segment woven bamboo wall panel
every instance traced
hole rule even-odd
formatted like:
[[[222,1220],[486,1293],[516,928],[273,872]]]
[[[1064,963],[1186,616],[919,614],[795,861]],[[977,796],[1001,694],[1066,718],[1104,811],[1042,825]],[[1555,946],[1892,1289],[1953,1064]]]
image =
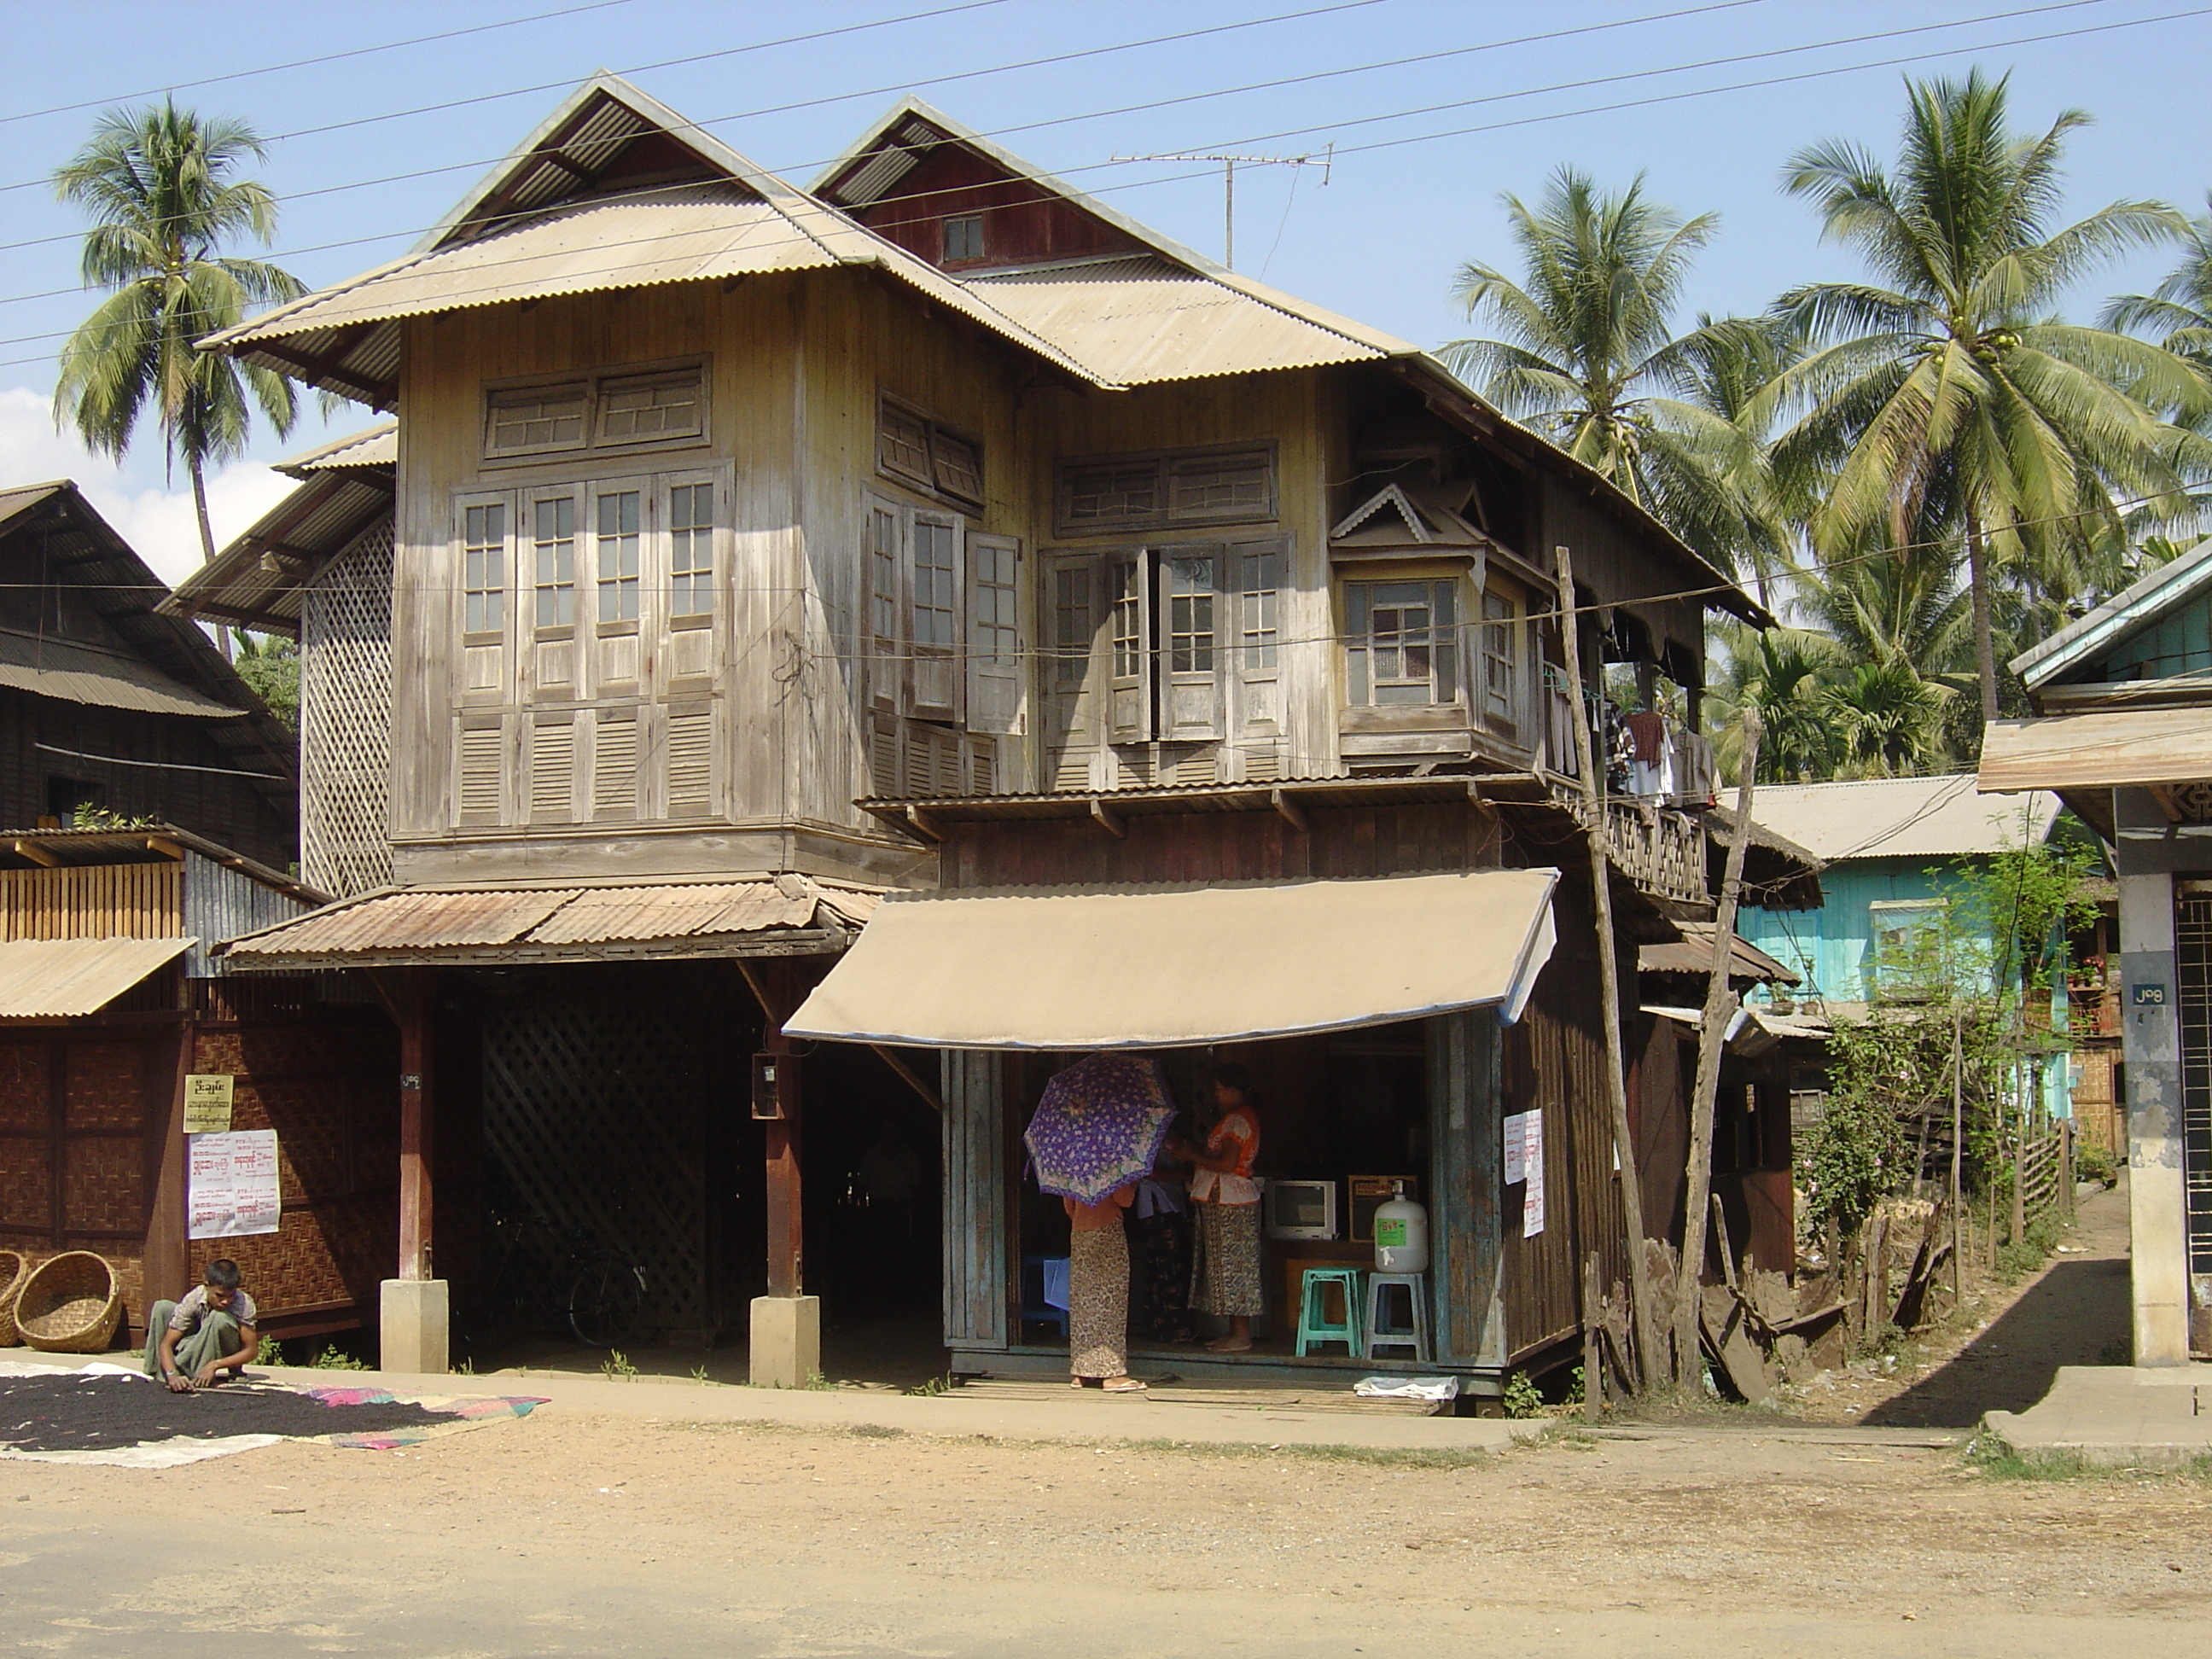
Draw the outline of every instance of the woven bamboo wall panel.
[[[15,1237],[33,1234],[41,1242],[50,1236],[52,1224],[51,1143],[48,1139],[0,1136],[0,1231]]]
[[[66,1143],[64,1187],[64,1218],[69,1228],[91,1233],[128,1232],[143,1237],[149,1218],[150,1194],[147,1192],[144,1145],[141,1138],[132,1135],[72,1139]],[[103,1253],[118,1243],[111,1238],[100,1247]]]
[[[345,1194],[351,1187],[347,1149],[347,1091],[342,1079],[320,1079],[311,1082],[290,1081],[238,1088],[234,1095],[234,1128],[273,1128],[278,1135],[282,1195],[284,1203],[307,1203]]]
[[[0,1129],[41,1129],[48,1127],[51,1118],[48,1047],[42,1043],[0,1043]]]
[[[179,865],[166,861],[157,864],[134,864],[0,871],[0,940],[31,939],[178,937],[182,930],[182,872]]]
[[[193,1242],[191,1251],[196,1275],[206,1261],[225,1255],[240,1265],[244,1283],[265,1317],[280,1316],[288,1310],[321,1307],[346,1302],[374,1300],[374,1285],[356,1292],[325,1237],[325,1218],[315,1211],[286,1210],[276,1234]]]
[[[66,1124],[70,1129],[142,1127],[145,1115],[145,1048],[140,1042],[69,1042],[66,1050]]]

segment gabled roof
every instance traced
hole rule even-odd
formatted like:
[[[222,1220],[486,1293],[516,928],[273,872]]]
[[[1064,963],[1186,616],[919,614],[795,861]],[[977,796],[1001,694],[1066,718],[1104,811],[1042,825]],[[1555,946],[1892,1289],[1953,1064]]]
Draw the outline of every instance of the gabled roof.
[[[35,535],[54,580],[76,586],[101,620],[136,655],[128,662],[108,653],[71,651],[66,659],[35,653],[15,672],[43,676],[50,666],[60,670],[49,681],[27,687],[40,695],[155,712],[203,715],[206,738],[236,758],[238,770],[257,780],[253,787],[288,812],[296,809],[297,744],[199,628],[156,608],[168,589],[68,479],[0,490],[0,543],[20,534]]]
[[[1329,539],[1332,550],[1371,547],[1380,549],[1433,548],[1443,550],[1486,548],[1492,540],[1454,511],[1435,501],[1419,500],[1405,484],[1393,482],[1364,501],[1332,528]]]
[[[2045,840],[2061,805],[2056,795],[2039,791],[2016,800],[1994,802],[1977,795],[1974,774],[1759,787],[1752,808],[1757,820],[1831,865],[1858,859],[1942,858],[1990,854]]]
[[[324,564],[369,529],[392,520],[398,445],[397,422],[386,422],[276,464],[274,469],[303,481],[212,560],[188,576],[158,608],[166,614],[192,619],[204,617],[297,638],[301,624],[302,590]]]
[[[2212,539],[2205,540],[2135,581],[2131,586],[2011,660],[2010,666],[2031,690],[2038,689],[2100,658],[2140,629],[2149,627],[2173,610],[2212,588]]]

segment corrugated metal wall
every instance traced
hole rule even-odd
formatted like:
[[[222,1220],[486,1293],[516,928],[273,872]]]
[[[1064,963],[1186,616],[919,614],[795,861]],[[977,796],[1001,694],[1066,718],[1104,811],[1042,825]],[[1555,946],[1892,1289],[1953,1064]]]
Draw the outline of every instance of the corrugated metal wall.
[[[198,941],[185,956],[185,972],[193,978],[220,976],[230,971],[226,960],[208,954],[216,943],[304,914],[315,906],[271,889],[254,878],[186,848],[183,876],[183,930]]]

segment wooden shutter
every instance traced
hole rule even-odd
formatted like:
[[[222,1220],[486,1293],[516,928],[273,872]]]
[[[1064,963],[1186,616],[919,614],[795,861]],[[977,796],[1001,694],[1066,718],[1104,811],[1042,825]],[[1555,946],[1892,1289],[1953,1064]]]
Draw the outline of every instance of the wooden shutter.
[[[666,814],[669,817],[706,816],[712,809],[712,706],[671,707],[666,716]]]
[[[898,766],[899,752],[898,720],[893,716],[880,714],[871,715],[867,730],[868,794],[879,798],[896,798],[901,793]]]
[[[1243,776],[1257,781],[1282,776],[1281,740],[1285,731],[1281,679],[1283,591],[1288,581],[1289,543],[1283,538],[1237,544],[1227,550],[1225,589],[1232,586],[1233,622],[1224,625],[1224,643],[1233,662],[1231,681],[1235,693],[1231,737],[1243,756]]]
[[[910,712],[918,718],[953,722],[959,720],[963,678],[959,661],[961,597],[961,526],[959,520],[945,514],[915,512],[907,533],[907,638]]]
[[[878,498],[870,497],[867,504],[866,601],[864,635],[869,644],[868,690],[872,706],[895,713],[903,712],[907,679],[903,650],[902,522],[899,510]]]
[[[1344,588],[1346,702],[1348,706],[1365,706],[1372,701],[1370,666],[1371,599],[1370,584],[1361,582],[1346,583]]]
[[[1448,579],[1431,583],[1432,646],[1436,702],[1440,705],[1454,702],[1466,678],[1461,668],[1465,647],[1462,631],[1457,625],[1456,605],[1458,581]]]
[[[1026,730],[1026,671],[1018,623],[1021,585],[1019,542],[1007,537],[972,535],[968,538],[967,693],[969,729],[980,733],[1015,735]]]
[[[455,796],[458,823],[463,826],[489,826],[500,823],[504,791],[503,721],[499,716],[470,716],[462,718],[457,732]]]
[[[1103,563],[1108,678],[1108,741],[1118,744],[1149,742],[1153,738],[1152,669],[1155,647],[1148,577],[1153,562],[1148,551],[1109,556]]]
[[[884,471],[927,487],[934,487],[927,421],[916,414],[885,398],[879,404],[878,465]]]
[[[1156,662],[1159,739],[1166,743],[1218,739],[1224,734],[1224,655],[1222,635],[1229,609],[1223,592],[1224,548],[1177,546],[1155,555],[1158,587]]]
[[[529,778],[530,822],[534,823],[568,823],[574,820],[575,728],[573,715],[538,716],[530,726]]]
[[[963,764],[964,747],[963,735],[952,729],[921,721],[906,722],[904,741],[905,777],[903,793],[909,796],[953,796],[963,793]]]
[[[600,711],[597,718],[592,768],[592,815],[596,821],[632,821],[638,816],[638,787],[639,732],[637,711],[629,709]]]
[[[1097,747],[1098,686],[1103,672],[1100,634],[1102,572],[1096,559],[1078,556],[1048,559],[1047,618],[1044,628],[1052,647],[1046,670],[1048,717],[1047,765],[1053,789],[1089,787],[1091,757]]]

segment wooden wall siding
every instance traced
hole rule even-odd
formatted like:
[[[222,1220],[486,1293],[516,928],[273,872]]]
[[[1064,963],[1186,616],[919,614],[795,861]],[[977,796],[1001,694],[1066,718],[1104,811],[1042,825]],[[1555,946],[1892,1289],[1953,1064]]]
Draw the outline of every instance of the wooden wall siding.
[[[216,943],[299,915],[316,907],[302,900],[272,889],[240,872],[187,849],[183,867],[183,932],[199,941],[185,955],[185,971],[191,978],[221,977],[230,971],[227,959],[209,954]]]
[[[277,762],[246,761],[208,740],[203,720],[90,707],[11,691],[0,691],[0,828],[31,829],[48,811],[48,778],[65,777],[97,785],[102,805],[118,813],[168,822],[281,869],[296,857],[296,817],[270,805],[248,779],[224,775],[227,769],[277,769]],[[51,753],[34,746],[40,744],[140,764],[116,765]],[[214,768],[216,771],[184,770],[177,768]]]
[[[1502,1222],[1509,1358],[1527,1355],[1580,1329],[1582,1260],[1589,1249],[1600,1252],[1601,1283],[1626,1279],[1626,1243],[1613,1156],[1601,1014],[1594,994],[1598,974],[1587,894],[1577,885],[1563,884],[1554,902],[1559,942],[1521,1021],[1505,1037],[1501,1114],[1543,1109],[1547,1203],[1546,1230],[1535,1238],[1522,1238],[1519,1220],[1520,1186],[1507,1188]]]
[[[0,871],[0,940],[179,937],[185,933],[183,866],[164,860],[159,863],[74,866]]]
[[[1432,1253],[1431,1271],[1437,1358],[1442,1362],[1498,1366],[1506,1360],[1501,1227],[1500,1119],[1498,1086],[1498,1025],[1494,1012],[1483,1009],[1435,1017],[1425,1021],[1431,1154],[1430,1209]]]
[[[1008,1195],[1004,1162],[1008,1127],[1005,1099],[1005,1057],[994,1051],[946,1051],[942,1060],[944,1207],[943,1214],[944,1333],[946,1344],[1001,1349],[1009,1344]]]
[[[389,787],[392,717],[392,526],[389,521],[373,526],[325,566],[306,588],[301,606],[301,690],[302,793],[300,865],[305,881],[340,897],[385,884],[392,878]]]
[[[1547,476],[1542,485],[1541,544],[1522,550],[1548,569],[1553,546],[1564,544],[1571,549],[1576,581],[1610,602],[1626,602],[1651,631],[1655,650],[1673,640],[1698,664],[1704,662],[1704,599],[1663,597],[1710,584],[1689,568],[1655,558],[1619,519],[1562,481]],[[1595,659],[1585,653],[1586,668]]]
[[[227,1255],[238,1261],[265,1321],[330,1327],[358,1322],[374,1311],[380,1280],[390,1276],[397,1257],[398,1039],[380,1012],[300,1001],[296,1014],[277,1012],[268,998],[248,999],[244,1019],[205,1018],[197,1028],[194,1070],[234,1075],[234,1128],[276,1130],[280,1156],[281,1222],[277,1234],[191,1243],[187,1257],[194,1279],[208,1260]]]
[[[1006,885],[1357,878],[1492,866],[1507,860],[1508,848],[1492,809],[1471,803],[1311,810],[1309,835],[1272,811],[1128,815],[1123,838],[1088,820],[1021,820],[948,825],[940,854],[939,884],[947,889]],[[1539,857],[1550,849],[1524,849]]]
[[[949,216],[982,214],[985,257],[955,267],[966,270],[1117,252],[1149,252],[1126,233],[1025,180],[1016,180],[989,160],[952,144],[942,145],[902,178],[884,202],[859,212],[860,222],[932,264],[944,265],[943,220]]]
[[[1695,1038],[1674,1020],[1638,1013],[1624,1018],[1624,1036],[1629,1048],[1632,1129],[1636,1149],[1647,1236],[1679,1239],[1688,1138],[1688,1103],[1696,1059]]]

